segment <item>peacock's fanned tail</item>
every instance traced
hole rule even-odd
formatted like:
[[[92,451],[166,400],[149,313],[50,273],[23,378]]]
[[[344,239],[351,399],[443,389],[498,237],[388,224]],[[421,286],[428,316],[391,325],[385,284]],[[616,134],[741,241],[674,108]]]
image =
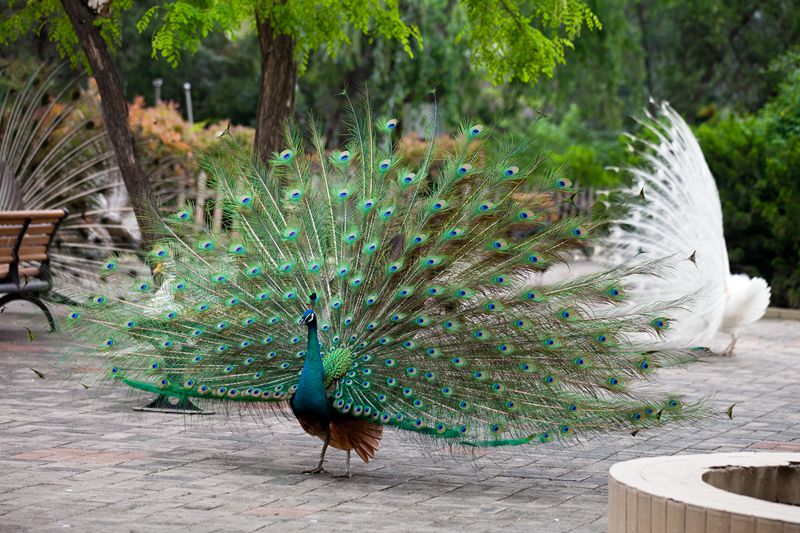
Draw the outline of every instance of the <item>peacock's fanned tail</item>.
[[[349,144],[329,153],[312,123],[309,146],[294,132],[287,135],[287,147],[265,168],[232,142],[203,165],[224,203],[223,231],[213,234],[195,226],[189,208],[163,221],[163,240],[149,253],[157,280],[124,280],[131,290],[93,294],[85,306],[71,310],[66,320],[81,351],[107,360],[110,377],[137,388],[171,395],[248,402],[281,402],[293,395],[303,361],[307,327],[297,323],[314,292],[326,377],[334,384],[333,407],[343,414],[464,444],[486,446],[519,444],[693,419],[698,410],[673,396],[657,397],[645,385],[656,368],[692,358],[692,351],[667,345],[661,337],[671,323],[665,309],[675,301],[617,314],[608,311],[626,298],[626,277],[659,272],[660,263],[642,263],[540,287],[535,275],[557,262],[565,251],[585,245],[593,231],[608,220],[576,217],[550,222],[552,202],[572,191],[569,180],[546,173],[537,160],[525,159],[519,142],[487,143],[490,129],[469,122],[455,137],[452,152],[440,162],[431,143],[418,166],[403,162],[391,141],[395,120],[373,121],[369,114],[351,110]],[[104,266],[111,287],[120,288],[113,259]]]

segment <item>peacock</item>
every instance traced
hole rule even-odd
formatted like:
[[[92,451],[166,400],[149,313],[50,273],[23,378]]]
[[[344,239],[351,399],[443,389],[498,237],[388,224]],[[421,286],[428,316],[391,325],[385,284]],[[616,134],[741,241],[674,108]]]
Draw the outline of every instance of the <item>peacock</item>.
[[[422,436],[427,442],[466,447],[492,447],[555,442],[618,431],[636,433],[645,428],[694,422],[707,411],[703,400],[692,403],[648,387],[655,369],[690,362],[703,351],[669,342],[670,311],[684,302],[679,298],[616,312],[629,296],[625,281],[632,276],[650,276],[672,267],[669,260],[642,262],[541,286],[533,280],[574,248],[586,246],[612,215],[610,210],[553,221],[550,212],[574,190],[569,179],[544,170],[542,157],[528,157],[530,145],[470,120],[462,123],[444,154],[430,141],[419,163],[404,160],[396,145],[398,119],[374,119],[368,105],[349,104],[346,144],[331,152],[312,118],[307,123],[308,134],[289,127],[285,146],[264,166],[228,136],[203,166],[223,205],[223,225],[218,232],[197,225],[191,205],[154,223],[162,237],[149,253],[153,277],[120,277],[113,256],[101,268],[106,283],[65,314],[64,325],[81,356],[99,359],[110,381],[153,393],[246,405],[263,404],[290,411],[303,429],[323,442],[318,463],[306,473],[321,473],[329,446],[347,452],[345,476],[351,476],[351,451],[367,462],[375,457],[385,427]]]
[[[770,288],[763,278],[731,273],[723,230],[722,208],[716,184],[699,145],[690,128],[678,113],[665,102],[656,105],[656,115],[648,113],[648,120],[642,122],[648,135],[655,140],[634,137],[630,146],[642,160],[641,165],[626,170],[633,176],[634,182],[629,192],[640,195],[645,200],[638,205],[631,203],[629,212],[617,222],[603,243],[602,252],[596,256],[599,263],[607,267],[624,262],[639,254],[641,260],[678,254],[690,259],[659,277],[639,281],[647,288],[637,292],[637,302],[645,303],[678,297],[689,290],[703,293],[693,304],[672,314],[677,321],[673,336],[684,341],[710,345],[717,331],[728,332],[732,338],[729,344],[721,353],[726,356],[733,353],[739,329],[760,319],[770,302]]]

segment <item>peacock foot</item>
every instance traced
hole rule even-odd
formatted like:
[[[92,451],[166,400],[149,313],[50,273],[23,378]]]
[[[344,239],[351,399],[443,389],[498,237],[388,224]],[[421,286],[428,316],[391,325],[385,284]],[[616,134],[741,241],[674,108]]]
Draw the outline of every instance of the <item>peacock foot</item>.
[[[304,470],[303,469],[302,473],[307,474],[312,474],[327,473],[327,472],[323,467],[318,465],[318,466],[312,469]]]
[[[738,337],[734,335],[730,343],[720,354],[722,356],[726,357],[731,356],[734,354],[734,350],[738,339]]]
[[[351,452],[349,449],[347,452],[346,464],[346,468],[344,473],[331,476],[334,478],[352,478],[351,467]]]

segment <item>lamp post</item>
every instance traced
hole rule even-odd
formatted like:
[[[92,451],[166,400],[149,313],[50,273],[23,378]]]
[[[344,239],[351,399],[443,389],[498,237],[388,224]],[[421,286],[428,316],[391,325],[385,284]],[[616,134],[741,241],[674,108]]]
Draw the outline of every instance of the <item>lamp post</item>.
[[[160,78],[155,78],[152,83],[154,88],[154,93],[155,105],[159,105],[161,102],[161,88],[163,84],[163,80]]]
[[[193,112],[191,94],[191,84],[188,82],[184,82],[183,86],[185,97],[187,112],[187,118],[189,123],[193,124],[194,120],[193,119]]]

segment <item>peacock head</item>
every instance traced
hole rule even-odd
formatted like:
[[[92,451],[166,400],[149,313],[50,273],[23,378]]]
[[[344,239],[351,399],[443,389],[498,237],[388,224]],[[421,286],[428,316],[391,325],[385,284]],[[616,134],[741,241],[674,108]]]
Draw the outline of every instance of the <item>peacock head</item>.
[[[300,321],[300,324],[304,324],[309,326],[309,327],[316,324],[316,315],[312,309],[307,309],[304,313]]]
[[[300,324],[304,324],[310,327],[316,325],[316,315],[313,308],[316,302],[317,298],[316,293],[312,293],[309,297],[311,308],[305,311],[300,321]]]

